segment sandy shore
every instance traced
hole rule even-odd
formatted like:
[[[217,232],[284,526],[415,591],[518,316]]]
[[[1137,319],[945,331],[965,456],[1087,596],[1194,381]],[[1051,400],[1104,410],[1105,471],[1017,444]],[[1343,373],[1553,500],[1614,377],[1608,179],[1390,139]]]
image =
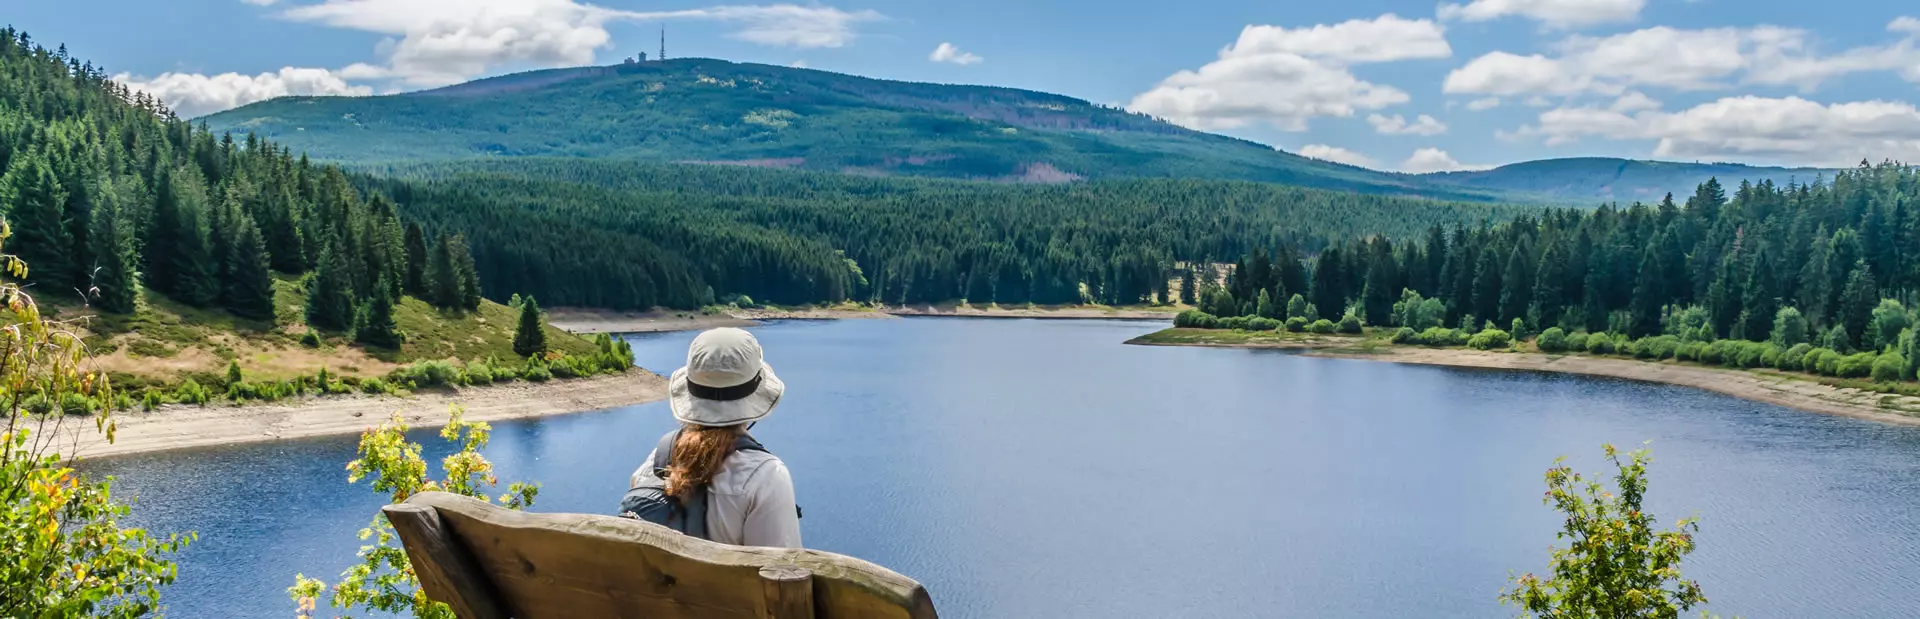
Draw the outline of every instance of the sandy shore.
[[[1395,346],[1385,346],[1369,352],[1351,352],[1334,346],[1358,344],[1356,339],[1327,338],[1329,341],[1311,343],[1257,342],[1242,344],[1154,344],[1159,345],[1190,345],[1241,348],[1275,348],[1300,350],[1306,355],[1455,367],[1555,372],[1625,379],[1693,387],[1726,395],[1814,412],[1905,425],[1920,425],[1920,398],[1829,386],[1800,376],[1767,370],[1745,371],[1680,364],[1612,358]]]
[[[987,318],[1161,320],[1170,322],[1175,312],[1165,308],[1149,309],[1078,306],[1015,308],[943,305],[918,305],[914,306],[882,306],[869,309],[739,309],[712,315],[693,312],[656,311],[644,312],[623,312],[574,308],[559,308],[547,311],[549,322],[560,329],[576,333],[637,333],[700,330],[721,327],[752,327],[769,320],[808,320],[887,319],[901,317],[954,317]]]
[[[449,404],[464,405],[468,420],[498,421],[597,410],[655,401],[665,398],[665,379],[646,370],[636,369],[623,374],[536,384],[520,382],[497,386],[417,393],[408,397],[376,396],[338,396],[309,399],[289,404],[241,406],[167,406],[151,413],[116,413],[113,418],[118,424],[115,442],[108,444],[89,420],[66,420],[59,431],[58,452],[90,458],[136,453],[356,433],[385,421],[395,411],[401,412],[412,426],[423,427],[445,425]]]

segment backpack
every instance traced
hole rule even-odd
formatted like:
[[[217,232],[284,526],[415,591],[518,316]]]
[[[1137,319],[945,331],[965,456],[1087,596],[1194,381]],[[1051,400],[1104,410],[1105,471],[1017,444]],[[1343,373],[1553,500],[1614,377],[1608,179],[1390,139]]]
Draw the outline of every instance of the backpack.
[[[684,502],[665,493],[665,481],[669,474],[668,466],[671,462],[673,449],[680,432],[676,430],[662,437],[655,451],[652,478],[642,478],[639,486],[631,489],[623,496],[619,515],[659,524],[687,535],[703,539],[710,539],[707,524],[709,501],[706,487],[697,489],[690,500]],[[736,440],[733,450],[771,453],[749,435],[742,433]]]

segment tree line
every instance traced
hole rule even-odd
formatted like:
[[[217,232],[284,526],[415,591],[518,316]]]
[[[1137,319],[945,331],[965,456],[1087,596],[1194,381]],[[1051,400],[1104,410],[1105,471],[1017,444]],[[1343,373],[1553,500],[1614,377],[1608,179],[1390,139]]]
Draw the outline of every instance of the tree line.
[[[1401,325],[1407,300],[1425,304],[1433,322],[1474,330],[1486,323],[1521,326],[1534,333],[1554,326],[1565,331],[1612,332],[1637,338],[1673,333],[1699,341],[1730,339],[1791,345],[1810,342],[1839,351],[1879,351],[1898,344],[1920,283],[1920,170],[1899,163],[1861,166],[1806,183],[1742,182],[1729,194],[1716,178],[1701,184],[1681,202],[1670,195],[1656,204],[1607,205],[1591,211],[1551,210],[1491,226],[1432,226],[1422,235],[1398,240],[1382,235],[1331,245],[1310,256],[1292,247],[1249,252],[1216,284],[1201,266],[1191,301],[1214,315],[1286,317],[1285,301],[1299,297],[1321,316],[1359,315],[1369,325]]]
[[[476,308],[482,295],[479,272],[464,238],[447,232],[430,233],[417,222],[404,222],[395,204],[384,195],[363,193],[338,168],[318,166],[280,146],[254,137],[217,136],[178,117],[153,98],[112,82],[101,68],[34,43],[26,33],[9,28],[0,31],[0,208],[13,232],[10,249],[31,266],[25,282],[56,301],[74,293],[104,312],[135,312],[140,286],[190,306],[224,309],[239,317],[262,321],[274,320],[274,272],[305,275],[307,324],[318,329],[352,331],[369,344],[397,346],[391,313],[401,294],[416,296],[446,308]]]

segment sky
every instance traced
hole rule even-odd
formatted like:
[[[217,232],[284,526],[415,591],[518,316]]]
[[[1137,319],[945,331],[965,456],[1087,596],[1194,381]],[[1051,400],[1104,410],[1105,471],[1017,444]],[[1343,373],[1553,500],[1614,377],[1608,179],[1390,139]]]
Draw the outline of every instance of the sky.
[[[1378,169],[1423,172],[1480,168],[1534,159],[1581,156],[1834,167],[1887,159],[1920,162],[1920,6],[1904,0],[1829,0],[1816,5],[1790,0],[1316,0],[970,0],[828,0],[805,4],[715,4],[692,0],[281,0],[2,0],[1,20],[103,67],[119,81],[161,97],[183,116],[196,116],[282,95],[370,95],[415,90],[537,68],[616,63],[638,52],[656,53],[664,27],[669,55],[795,66],[896,80],[996,85],[1058,93],[1147,113],[1184,126],[1242,137],[1300,154]]]

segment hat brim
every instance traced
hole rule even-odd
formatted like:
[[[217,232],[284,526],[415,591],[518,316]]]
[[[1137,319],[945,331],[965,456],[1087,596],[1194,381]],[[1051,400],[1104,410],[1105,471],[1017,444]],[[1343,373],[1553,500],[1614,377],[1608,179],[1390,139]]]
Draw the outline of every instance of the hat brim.
[[[737,425],[757,421],[769,415],[776,406],[784,393],[784,384],[774,373],[771,367],[762,363],[760,384],[753,394],[741,399],[728,401],[713,400],[697,397],[690,393],[687,368],[683,367],[673,373],[669,382],[669,406],[675,418],[684,423],[701,426],[718,427]]]

